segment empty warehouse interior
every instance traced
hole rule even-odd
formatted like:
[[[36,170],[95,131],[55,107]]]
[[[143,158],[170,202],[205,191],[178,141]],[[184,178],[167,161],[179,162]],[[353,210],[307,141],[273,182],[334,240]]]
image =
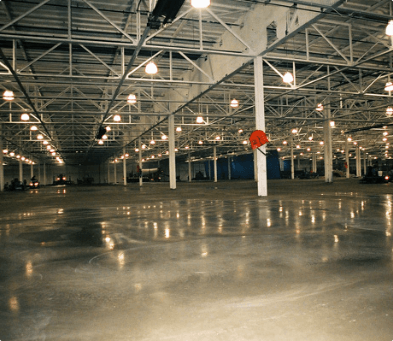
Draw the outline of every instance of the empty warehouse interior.
[[[393,163],[390,143],[393,111],[392,92],[393,2],[389,0],[174,0],[113,0],[0,0],[0,242],[0,340],[226,340],[393,340],[393,243],[392,239]]]

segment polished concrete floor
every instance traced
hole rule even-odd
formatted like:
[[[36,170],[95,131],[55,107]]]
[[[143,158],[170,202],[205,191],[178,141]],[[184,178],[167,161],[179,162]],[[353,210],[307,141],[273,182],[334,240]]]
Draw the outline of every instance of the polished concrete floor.
[[[356,179],[339,179],[329,185],[320,180],[269,180],[269,197],[257,198],[255,181],[179,183],[177,190],[170,190],[167,183],[149,183],[140,188],[135,183],[128,186],[48,187],[24,192],[0,193],[0,340],[71,340],[196,341],[289,340],[294,341],[393,340],[393,184],[360,185]]]

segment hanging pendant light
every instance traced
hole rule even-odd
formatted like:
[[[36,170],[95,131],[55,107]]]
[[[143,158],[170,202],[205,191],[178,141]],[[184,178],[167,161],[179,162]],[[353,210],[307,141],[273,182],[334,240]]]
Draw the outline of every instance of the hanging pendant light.
[[[15,100],[14,99],[14,95],[13,91],[7,90],[3,93],[3,99],[9,101]]]
[[[393,113],[393,108],[389,106],[386,110],[386,115],[391,116]]]
[[[198,116],[196,119],[196,123],[200,123],[199,124],[204,122],[204,120],[202,116]]]
[[[28,121],[30,117],[29,116],[27,113],[23,113],[21,116],[21,120],[24,121]]]
[[[316,108],[315,110],[318,111],[323,111],[324,108],[322,103],[319,103]]]
[[[116,122],[120,122],[121,120],[121,116],[116,114],[115,116],[114,114],[113,120]]]
[[[131,104],[135,104],[137,102],[136,95],[134,94],[130,94],[127,99],[127,103]]]
[[[284,75],[283,77],[283,81],[284,83],[288,83],[288,84],[292,82],[293,82],[294,79],[292,74],[291,73],[287,71]]]
[[[393,83],[389,81],[389,82],[386,83],[384,90],[387,91],[393,91]]]
[[[201,9],[202,8],[207,8],[210,4],[210,0],[191,0],[191,5],[192,7]]]
[[[145,72],[148,74],[152,75],[157,74],[158,70],[157,66],[154,62],[150,61],[146,66],[145,68]]]
[[[390,20],[387,26],[385,31],[386,35],[391,36],[393,36],[393,20]]]
[[[232,108],[236,108],[240,105],[239,104],[238,100],[234,99],[232,99],[230,105]]]

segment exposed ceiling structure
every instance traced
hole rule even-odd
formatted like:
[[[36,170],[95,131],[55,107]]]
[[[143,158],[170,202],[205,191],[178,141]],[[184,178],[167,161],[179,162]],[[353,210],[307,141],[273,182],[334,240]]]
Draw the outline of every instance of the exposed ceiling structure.
[[[333,152],[339,157],[349,136],[371,156],[389,158],[392,154],[389,143],[393,121],[386,108],[393,105],[391,92],[384,90],[392,72],[392,38],[384,32],[392,16],[392,0],[308,0],[300,1],[278,0],[213,0],[207,9],[196,9],[186,0],[172,23],[157,27],[149,25],[149,17],[157,1],[129,0],[104,1],[96,0],[2,0],[0,4],[0,91],[13,91],[15,99],[11,101],[0,99],[0,123],[6,162],[12,162],[18,154],[36,162],[56,163],[56,159],[70,165],[97,164],[120,157],[126,151],[130,159],[138,157],[134,150],[144,144],[143,158],[165,158],[168,150],[168,117],[174,117],[177,155],[201,158],[212,155],[212,147],[216,146],[219,155],[249,152],[248,137],[255,127],[254,59],[259,56],[263,58],[263,75],[266,130],[270,141],[268,149],[280,149],[281,156],[289,155],[289,147],[282,142],[294,140],[296,153],[323,152],[324,126],[332,121]],[[146,75],[145,66],[153,60],[158,67],[158,74]],[[291,83],[284,83],[282,77],[289,70],[295,78]],[[101,142],[97,137],[100,127],[110,129]],[[126,102],[130,94],[135,94],[136,103]],[[233,98],[239,102],[238,108],[229,106]],[[321,112],[315,109],[320,102],[324,108]],[[26,121],[20,117],[24,113],[30,115]],[[203,118],[202,123],[195,121],[199,115]],[[113,120],[117,114],[121,121]]]

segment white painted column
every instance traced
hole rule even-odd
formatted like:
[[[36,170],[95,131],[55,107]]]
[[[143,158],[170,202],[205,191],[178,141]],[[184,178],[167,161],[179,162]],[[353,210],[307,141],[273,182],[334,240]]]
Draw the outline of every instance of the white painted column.
[[[349,147],[348,138],[349,137],[345,136],[345,158],[347,166],[346,171],[346,178],[350,178],[350,172],[349,155]]]
[[[19,158],[19,181],[23,182],[23,164],[21,158]]]
[[[169,154],[169,171],[170,189],[176,189],[176,169],[175,148],[175,136],[174,131],[175,133],[174,120],[174,116],[170,115],[168,119],[168,126],[169,132],[168,130]]]
[[[125,187],[127,184],[127,177],[126,160],[126,151],[124,147],[123,150],[123,183]]]
[[[110,181],[110,161],[108,158],[107,167],[107,173],[108,171],[107,178],[107,182],[109,185]]]
[[[294,173],[294,156],[293,143],[293,139],[291,139],[290,145],[290,149],[291,165],[291,179],[294,179],[295,178]]]
[[[257,162],[257,150],[253,150],[253,157],[254,173],[254,179],[257,183],[258,179]]]
[[[325,182],[332,183],[333,181],[333,168],[332,145],[332,139],[330,121],[331,116],[330,103],[327,106],[325,114],[324,131],[324,156],[325,178]]]
[[[46,164],[44,161],[43,168],[43,184],[46,185],[47,185],[46,170]]]
[[[209,172],[208,176],[208,180],[211,180],[211,164],[210,160],[206,161],[208,162],[208,174]]]
[[[38,181],[42,183],[41,176],[41,165],[42,164],[38,163]]]
[[[116,159],[113,164],[114,168],[114,182],[116,185],[117,181],[117,171],[116,166],[117,164]]]
[[[31,175],[30,177],[31,179],[34,175],[34,166],[35,165],[31,164],[31,170],[30,175]]]
[[[316,173],[317,171],[317,167],[316,152],[312,152],[312,169],[313,173]]]
[[[363,175],[365,175],[367,171],[367,155],[365,151],[364,150],[363,165]]]
[[[356,176],[359,177],[361,176],[361,166],[360,168],[361,163],[360,160],[361,162],[360,155],[360,149],[358,145],[356,147]]]
[[[256,129],[259,130],[265,131],[265,117],[264,104],[263,69],[263,60],[261,56],[259,56],[254,59],[254,72],[255,94],[255,103],[256,125]],[[258,196],[267,196],[267,177],[266,156],[258,150],[256,156],[258,180]],[[266,145],[259,147],[266,154]]]
[[[191,182],[192,180],[192,175],[191,160],[190,152],[188,152],[188,182]]]
[[[0,191],[4,191],[5,182],[4,178],[4,174],[3,157],[3,141],[1,128],[2,128],[0,124]]]
[[[217,182],[217,161],[216,150],[216,146],[214,146],[213,149],[213,157],[214,173],[214,182]]]
[[[231,180],[231,158],[229,155],[228,160],[228,180]]]
[[[139,177],[139,186],[141,187],[143,184],[143,178],[142,157],[142,153],[141,138],[139,138],[139,161],[138,159],[140,172]]]

